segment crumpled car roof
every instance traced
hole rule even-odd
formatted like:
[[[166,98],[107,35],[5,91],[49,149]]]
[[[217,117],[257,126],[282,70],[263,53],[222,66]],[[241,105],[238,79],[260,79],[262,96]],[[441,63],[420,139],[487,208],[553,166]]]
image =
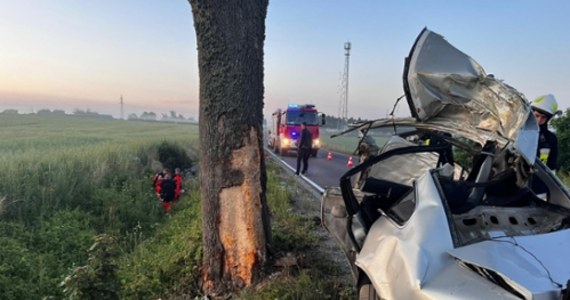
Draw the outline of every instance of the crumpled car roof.
[[[533,116],[529,102],[522,93],[492,75],[487,75],[483,69],[476,61],[447,42],[442,36],[425,28],[417,38],[406,60],[403,78],[405,93],[412,116],[411,118],[383,119],[356,125],[357,129],[384,127],[399,125],[439,131],[461,136],[482,145],[489,141],[495,141],[501,146],[511,146],[512,150],[520,153],[527,162],[532,165],[535,159],[538,140],[538,126]]]

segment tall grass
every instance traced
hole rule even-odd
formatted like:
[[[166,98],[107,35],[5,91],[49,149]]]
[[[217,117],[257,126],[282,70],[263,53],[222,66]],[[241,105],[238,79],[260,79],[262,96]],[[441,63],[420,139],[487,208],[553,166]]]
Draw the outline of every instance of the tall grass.
[[[176,204],[174,214],[167,222],[162,224],[148,239],[140,239],[133,252],[122,257],[119,263],[119,276],[122,286],[121,299],[155,299],[173,294],[199,295],[200,291],[198,286],[199,270],[201,266],[202,253],[201,232],[201,222],[199,202],[199,190],[196,182],[187,188],[191,191],[182,197],[180,202]]]
[[[299,252],[317,245],[318,240],[310,228],[313,224],[304,219],[293,211],[293,192],[290,188],[296,186],[293,179],[279,176],[280,169],[274,165],[268,163],[268,183],[267,194],[268,204],[271,214],[272,232],[275,248],[282,252]]]
[[[164,141],[171,141],[186,149],[196,142],[197,135],[196,126],[138,122],[110,121],[81,118],[26,115],[20,117],[8,115],[0,117],[0,123],[7,128],[18,128],[17,135],[15,130],[3,130],[0,135],[0,197],[4,199],[2,219],[29,223],[35,221],[34,217],[60,209],[77,208],[92,209],[96,188],[117,188],[130,179],[143,177],[160,168],[160,163],[154,158],[158,145]]]
[[[164,219],[161,209],[151,187],[151,175],[163,167],[157,154],[160,148],[168,147],[190,150],[197,138],[197,126],[186,125],[102,120],[64,116],[13,116],[1,115],[0,120],[0,171],[0,244],[0,299],[39,299],[45,297],[62,298],[61,290],[58,286],[64,276],[72,267],[85,263],[87,251],[96,233],[107,233],[119,237],[122,252],[130,252],[144,237],[133,238],[133,231],[145,232],[148,238]],[[189,152],[176,150],[171,153]]]

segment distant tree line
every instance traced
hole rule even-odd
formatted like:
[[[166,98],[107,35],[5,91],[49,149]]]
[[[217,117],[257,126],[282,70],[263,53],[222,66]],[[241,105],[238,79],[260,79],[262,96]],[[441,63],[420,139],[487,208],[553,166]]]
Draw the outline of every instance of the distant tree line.
[[[41,115],[64,115],[66,114],[64,110],[55,110],[51,111],[48,109],[41,109],[37,111],[36,114]]]
[[[155,112],[142,112],[139,117],[134,113],[128,115],[127,119],[130,120],[155,121],[166,122],[182,122],[193,123],[197,121],[192,117],[186,118],[181,114],[177,113],[172,109],[168,114],[162,114],[160,120]],[[113,119],[112,115],[103,114],[93,111],[89,109],[85,110],[79,109],[75,109],[71,115],[75,116],[86,117],[90,117],[108,119]],[[61,116],[68,115],[64,110],[56,109],[52,110],[48,109],[41,109],[34,113],[40,115],[57,115]],[[0,113],[0,115],[15,115],[19,114],[19,111],[15,109],[6,109]]]
[[[135,113],[131,113],[127,118],[129,120],[156,121],[167,122],[191,122],[189,123],[196,122],[194,118],[190,117],[186,119],[182,114],[178,114],[172,109],[169,114],[162,114],[159,121],[157,114],[153,112],[145,112],[141,113],[139,117]]]
[[[4,114],[5,115],[10,114],[10,115],[14,114],[18,114],[18,110],[14,109],[7,109],[2,112],[0,114]]]
[[[73,115],[83,117],[91,117],[109,119],[113,119],[112,115],[99,114],[99,113],[92,111],[88,109],[86,110],[76,109],[73,111]]]
[[[89,110],[75,109],[71,115],[83,117],[90,117],[108,119],[114,119],[111,115],[104,114],[100,114],[94,111]],[[65,111],[60,109],[56,109],[52,110],[43,108],[38,110],[35,114],[40,115],[64,116],[67,115]],[[14,109],[6,109],[0,113],[5,115],[9,114],[12,115],[19,114],[18,110]],[[33,114],[35,113],[30,113]]]

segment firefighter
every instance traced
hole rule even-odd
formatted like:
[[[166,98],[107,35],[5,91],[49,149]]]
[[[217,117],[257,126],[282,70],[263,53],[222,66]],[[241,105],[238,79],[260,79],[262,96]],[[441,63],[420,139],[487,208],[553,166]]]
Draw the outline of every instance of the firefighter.
[[[162,201],[163,209],[164,214],[168,214],[171,206],[171,202],[175,201],[176,186],[176,182],[172,178],[172,176],[169,170],[165,169],[164,173],[164,177],[161,182],[161,186],[160,193]]]
[[[534,116],[540,129],[537,151],[537,158],[541,160],[547,167],[554,171],[558,168],[557,162],[558,154],[558,143],[556,135],[548,130],[548,123],[553,116],[559,114],[556,100],[553,95],[549,94],[535,99],[531,104]],[[548,199],[550,193],[544,182],[534,175],[531,185],[532,189],[537,196],[545,200]]]
[[[164,173],[165,172],[161,171],[157,173],[156,173],[153,178],[153,188],[155,192],[156,197],[161,201],[161,197],[160,193],[161,187],[161,183],[164,177]]]
[[[305,121],[301,125],[301,134],[299,140],[298,138],[298,143],[297,147],[298,151],[297,162],[296,175],[299,175],[301,164],[301,160],[303,163],[302,174],[305,174],[308,168],[308,159],[311,152],[312,144],[312,135],[310,131],[306,127],[307,125]]]
[[[185,192],[184,191],[182,187],[183,176],[182,172],[180,168],[175,168],[175,173],[174,178],[173,178],[176,184],[175,193],[174,203],[176,203],[180,197],[181,193]]]
[[[561,113],[558,109],[557,101],[552,94],[537,97],[531,104],[532,110],[540,129],[537,153],[537,157],[554,172],[558,167],[557,161],[558,157],[558,141],[555,134],[548,130],[548,123],[552,117]]]

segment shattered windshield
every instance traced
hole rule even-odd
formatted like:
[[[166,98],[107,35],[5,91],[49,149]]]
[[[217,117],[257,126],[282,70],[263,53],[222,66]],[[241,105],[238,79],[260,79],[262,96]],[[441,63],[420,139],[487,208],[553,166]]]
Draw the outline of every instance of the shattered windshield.
[[[291,125],[298,125],[302,123],[302,122],[306,122],[308,126],[309,125],[318,125],[318,113],[316,112],[294,111],[288,111],[286,115],[286,124]]]

